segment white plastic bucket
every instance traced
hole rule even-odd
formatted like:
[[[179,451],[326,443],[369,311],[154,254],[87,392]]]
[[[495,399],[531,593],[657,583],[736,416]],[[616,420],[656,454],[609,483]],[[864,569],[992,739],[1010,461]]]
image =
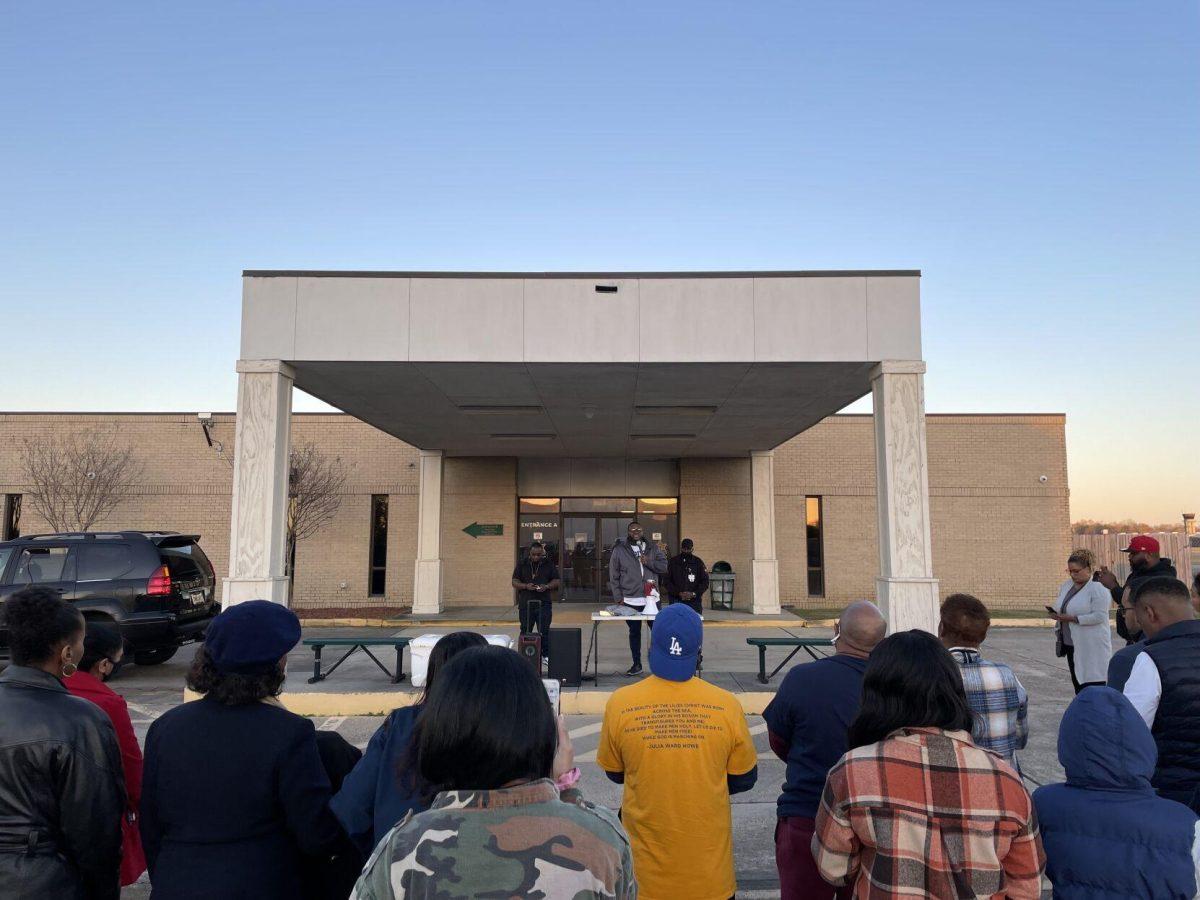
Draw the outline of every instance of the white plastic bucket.
[[[409,644],[411,683],[413,687],[422,688],[425,684],[430,654],[434,646],[444,634],[425,634],[411,640]],[[513,639],[505,634],[482,635],[488,643],[495,646],[501,646],[509,649],[513,649]]]

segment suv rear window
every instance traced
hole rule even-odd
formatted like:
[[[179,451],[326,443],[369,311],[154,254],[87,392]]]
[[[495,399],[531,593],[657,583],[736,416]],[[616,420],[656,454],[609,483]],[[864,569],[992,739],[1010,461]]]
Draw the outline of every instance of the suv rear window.
[[[67,547],[27,547],[22,549],[13,579],[13,584],[34,584],[74,580],[73,566],[66,565],[71,548]]]
[[[133,556],[130,546],[126,544],[93,543],[80,546],[77,550],[77,581],[96,581],[117,579],[127,575],[133,567]]]
[[[198,544],[192,543],[178,546],[161,547],[159,552],[163,562],[167,566],[173,581],[192,581],[198,579],[212,579],[213,571],[211,564]]]

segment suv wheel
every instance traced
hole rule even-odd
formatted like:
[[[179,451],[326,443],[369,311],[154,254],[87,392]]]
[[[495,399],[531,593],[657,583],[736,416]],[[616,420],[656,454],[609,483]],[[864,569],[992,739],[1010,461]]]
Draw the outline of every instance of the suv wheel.
[[[177,654],[179,647],[166,647],[149,650],[139,650],[134,652],[133,657],[134,662],[138,665],[145,666],[158,665],[166,662]]]

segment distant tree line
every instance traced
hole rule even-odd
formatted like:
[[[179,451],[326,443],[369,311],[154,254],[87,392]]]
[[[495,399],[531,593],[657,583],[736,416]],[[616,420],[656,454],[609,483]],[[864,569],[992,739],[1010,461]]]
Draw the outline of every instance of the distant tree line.
[[[1183,530],[1182,522],[1175,522],[1163,524],[1155,524],[1129,519],[1114,522],[1100,521],[1089,519],[1083,519],[1072,523],[1072,534],[1100,534],[1107,530],[1110,533],[1142,533],[1165,532],[1179,532]]]

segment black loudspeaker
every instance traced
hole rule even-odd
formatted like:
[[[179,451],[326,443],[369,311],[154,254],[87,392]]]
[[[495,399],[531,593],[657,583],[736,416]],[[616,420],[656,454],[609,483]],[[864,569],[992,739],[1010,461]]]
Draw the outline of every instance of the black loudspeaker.
[[[576,687],[581,685],[582,630],[578,628],[549,628],[548,633],[548,643],[549,657],[548,676],[559,681],[563,686]]]
[[[518,653],[531,664],[540,677],[541,669],[541,635],[537,633],[524,633],[519,635],[517,649]]]

